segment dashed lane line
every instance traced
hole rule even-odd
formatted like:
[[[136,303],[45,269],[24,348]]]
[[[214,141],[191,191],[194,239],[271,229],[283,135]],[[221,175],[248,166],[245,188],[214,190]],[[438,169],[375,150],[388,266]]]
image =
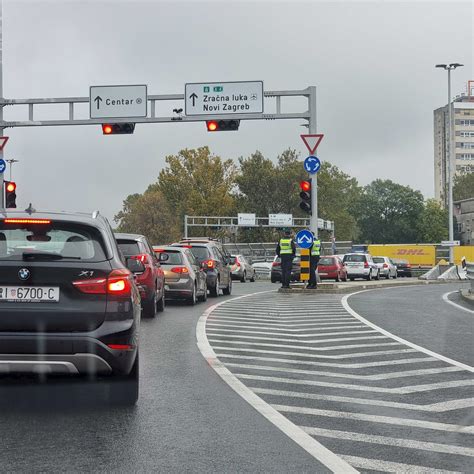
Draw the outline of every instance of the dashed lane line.
[[[371,290],[363,290],[358,292],[343,296],[341,303],[348,312],[356,318],[374,329],[400,343],[406,345],[426,354],[437,358],[452,365],[454,365],[470,372],[474,372],[474,368],[468,365],[452,359],[413,343],[402,338],[378,326],[364,318],[351,308],[348,302],[349,297]]]
[[[373,329],[369,329],[349,331],[327,332],[322,332],[316,329],[317,332],[306,334],[282,333],[273,333],[266,331],[261,331],[234,329],[221,329],[213,325],[207,324],[208,329],[217,332],[223,332],[221,333],[229,332],[235,334],[257,334],[285,336],[299,338],[317,337],[321,337],[339,335],[364,334],[370,334],[377,333],[377,331]]]
[[[346,403],[385,407],[398,409],[436,413],[441,413],[449,411],[470,408],[474,408],[474,398],[459,399],[423,405],[413,404],[376,399],[348,397],[331,395],[326,395],[304,392],[300,392],[279,390],[257,387],[248,387],[256,393],[267,395],[314,400],[330,401]]]
[[[286,413],[311,415],[323,417],[340,418],[351,420],[365,421],[375,423],[380,423],[393,425],[408,426],[416,428],[428,429],[440,431],[452,432],[468,434],[474,434],[474,426],[467,426],[413,419],[358,413],[347,411],[326,410],[313,408],[284,405],[272,404],[273,408],[280,412]]]
[[[265,329],[278,332],[287,331],[290,333],[307,332],[311,330],[331,329],[342,329],[365,328],[367,327],[363,324],[358,322],[332,323],[305,323],[302,328],[301,325],[293,325],[298,328],[286,328],[273,325],[257,323],[250,325],[239,322],[226,320],[222,322],[208,322],[206,327],[213,327],[217,328],[221,327],[226,328],[261,329]],[[322,329],[321,326],[325,326]]]
[[[217,358],[213,350],[208,341],[206,334],[206,322],[211,312],[226,302],[223,302],[210,307],[199,319],[196,329],[197,344],[200,351],[209,364],[228,385],[251,405],[255,409],[283,432],[318,461],[334,472],[344,474],[358,473],[358,471],[340,457],[335,454],[301,429],[259,397],[235,377]],[[255,293],[236,298],[231,301],[261,294],[268,293],[268,291],[265,292]]]
[[[378,335],[358,337],[334,338],[315,340],[297,340],[288,338],[266,337],[256,336],[240,335],[226,334],[222,334],[223,331],[214,329],[208,329],[208,334],[215,336],[227,337],[233,339],[239,339],[262,340],[270,341],[291,342],[297,342],[301,344],[308,344],[336,342],[381,339],[389,339],[389,337],[384,335]],[[376,331],[371,332],[376,334]]]

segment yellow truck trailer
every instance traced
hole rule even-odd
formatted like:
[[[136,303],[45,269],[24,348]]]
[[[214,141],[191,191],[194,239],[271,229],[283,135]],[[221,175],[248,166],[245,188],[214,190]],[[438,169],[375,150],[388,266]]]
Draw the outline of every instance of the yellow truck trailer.
[[[386,256],[392,259],[401,259],[406,260],[413,266],[431,267],[435,265],[436,261],[436,249],[435,245],[400,244],[383,244],[379,245],[369,245],[368,248],[369,253],[373,256]]]

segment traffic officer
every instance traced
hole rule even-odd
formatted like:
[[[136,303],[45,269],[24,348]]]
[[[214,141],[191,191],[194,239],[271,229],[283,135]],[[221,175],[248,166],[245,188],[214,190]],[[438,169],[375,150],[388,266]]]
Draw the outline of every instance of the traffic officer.
[[[315,237],[313,231],[313,236],[314,238],[312,246],[310,248],[310,275],[309,282],[307,288],[310,289],[316,289],[317,285],[316,271],[318,263],[320,259],[321,249],[321,240]]]
[[[276,248],[276,252],[277,256],[281,259],[282,283],[282,288],[290,288],[290,283],[293,260],[296,254],[296,246],[291,236],[291,230],[285,230],[283,239],[281,238]]]

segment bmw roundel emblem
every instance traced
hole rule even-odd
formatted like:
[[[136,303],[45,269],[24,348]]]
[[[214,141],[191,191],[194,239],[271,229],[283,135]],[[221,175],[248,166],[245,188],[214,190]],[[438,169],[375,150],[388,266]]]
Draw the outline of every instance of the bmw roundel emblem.
[[[30,271],[26,268],[21,268],[18,273],[19,278],[24,281],[28,279],[30,276]]]

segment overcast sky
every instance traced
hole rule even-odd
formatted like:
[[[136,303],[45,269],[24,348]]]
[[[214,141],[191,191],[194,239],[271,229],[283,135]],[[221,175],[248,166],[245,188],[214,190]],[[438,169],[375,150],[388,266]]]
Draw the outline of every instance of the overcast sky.
[[[318,131],[326,135],[318,150],[319,157],[336,165],[365,184],[379,177],[420,189],[427,198],[433,196],[433,109],[446,104],[447,74],[433,66],[441,62],[460,62],[466,65],[453,73],[453,94],[464,93],[468,79],[473,79],[473,2],[446,2],[340,1],[212,1],[43,1],[3,0],[3,58],[4,98],[88,96],[90,85],[123,84],[148,84],[148,94],[184,93],[185,82],[263,80],[265,90],[302,89],[310,85],[317,86],[318,108]],[[110,219],[119,210],[126,195],[144,191],[164,166],[164,157],[181,149],[209,145],[212,151],[233,160],[258,150],[272,159],[289,146],[307,155],[300,137],[302,120],[281,121],[249,121],[241,123],[239,132],[207,134],[204,123],[137,125],[134,135],[104,137],[99,126],[44,127],[6,129],[10,138],[4,156],[21,160],[14,167],[14,178],[18,184],[18,203],[22,207],[32,201],[36,208],[82,210],[100,209]],[[5,120],[27,119],[27,109],[5,110]],[[67,107],[43,112],[42,117],[67,118]],[[305,110],[305,103],[288,103],[288,110]],[[157,111],[162,115],[170,115],[172,104],[167,103]]]

